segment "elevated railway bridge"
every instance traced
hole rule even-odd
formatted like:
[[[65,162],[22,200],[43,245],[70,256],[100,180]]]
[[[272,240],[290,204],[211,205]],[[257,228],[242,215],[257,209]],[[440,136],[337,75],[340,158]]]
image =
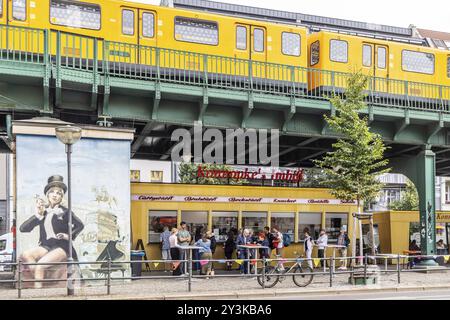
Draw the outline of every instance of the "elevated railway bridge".
[[[8,153],[12,146],[11,121],[39,116],[47,116],[81,124],[112,123],[114,127],[133,128],[137,131],[131,150],[134,158],[169,160],[170,156],[172,130],[182,127],[191,128],[200,122],[205,128],[244,128],[280,130],[280,166],[305,167],[313,166],[311,160],[321,157],[329,150],[337,138],[324,121],[324,114],[332,114],[336,112],[325,96],[331,91],[308,91],[307,86],[308,78],[319,77],[333,90],[344,85],[347,74],[323,70],[310,70],[300,67],[267,63],[107,41],[55,31],[5,26],[0,27],[0,112],[1,150]],[[367,108],[361,111],[367,118],[373,131],[379,133],[390,148],[386,153],[395,172],[405,174],[415,182],[420,195],[420,208],[423,226],[434,226],[435,176],[450,176],[450,101],[443,99],[450,88],[405,81],[389,80],[390,88],[402,88],[403,96],[378,95],[376,83],[387,79],[371,78],[367,90]],[[409,95],[410,87],[423,91],[430,90],[439,93],[440,99],[418,99]],[[434,231],[425,248],[428,255],[434,251]],[[7,39],[21,39],[11,46]],[[143,65],[137,57],[146,57]],[[291,81],[286,81],[286,75],[291,75]],[[120,54],[133,51],[134,55]],[[283,81],[276,81],[278,74]]]

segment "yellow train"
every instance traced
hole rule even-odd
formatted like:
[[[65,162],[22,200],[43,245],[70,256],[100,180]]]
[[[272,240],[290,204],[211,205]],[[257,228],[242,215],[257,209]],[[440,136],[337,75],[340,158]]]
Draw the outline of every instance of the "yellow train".
[[[37,28],[51,32],[50,51],[54,57],[59,49],[68,63],[75,63],[78,57],[90,61],[96,55],[101,61],[106,53],[111,65],[120,65],[124,73],[138,70],[142,74],[153,72],[156,65],[162,68],[162,76],[182,75],[189,77],[212,77],[215,81],[232,82],[246,82],[251,74],[256,88],[284,90],[284,84],[294,85],[301,90],[320,93],[345,88],[345,73],[360,70],[373,77],[368,88],[378,96],[413,97],[440,102],[450,100],[450,93],[446,86],[450,86],[450,56],[446,51],[418,46],[323,31],[310,34],[306,27],[229,16],[197,11],[142,4],[129,1],[111,0],[107,1],[95,0],[72,1],[64,0],[0,0],[0,25]],[[37,37],[33,38],[27,33],[1,28],[1,48],[23,50],[24,42],[30,51],[42,53],[45,45]],[[56,47],[57,40],[62,44]]]

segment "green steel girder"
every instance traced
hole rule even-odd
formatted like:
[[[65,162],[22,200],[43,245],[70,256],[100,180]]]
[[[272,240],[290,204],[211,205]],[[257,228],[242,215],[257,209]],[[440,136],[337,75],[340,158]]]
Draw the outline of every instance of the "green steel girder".
[[[419,195],[419,202],[421,237],[421,249],[423,255],[431,255],[436,254],[436,235],[435,231],[436,225],[435,214],[436,210],[435,205],[435,180],[436,174],[435,153],[431,151],[430,146],[425,146],[423,151],[419,153],[416,157],[400,158],[391,160],[389,165],[393,166],[395,172],[403,173],[414,183],[417,188]]]

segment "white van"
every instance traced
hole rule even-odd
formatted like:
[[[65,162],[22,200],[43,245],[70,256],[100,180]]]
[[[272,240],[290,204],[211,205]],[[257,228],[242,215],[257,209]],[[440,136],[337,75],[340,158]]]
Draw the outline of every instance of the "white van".
[[[13,233],[8,233],[1,236],[0,237],[0,263],[5,262],[12,262],[13,256]],[[0,271],[4,271],[11,270],[11,266],[4,266],[0,265]]]

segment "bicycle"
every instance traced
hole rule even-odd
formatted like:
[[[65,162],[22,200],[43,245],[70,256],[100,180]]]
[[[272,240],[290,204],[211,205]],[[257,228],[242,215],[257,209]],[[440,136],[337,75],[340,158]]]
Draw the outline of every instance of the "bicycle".
[[[257,278],[258,282],[262,287],[269,288],[273,288],[278,282],[282,282],[287,278],[286,274],[295,274],[288,277],[292,277],[294,283],[299,287],[305,287],[309,285],[313,280],[314,275],[313,270],[309,265],[305,264],[306,260],[300,260],[304,256],[299,256],[297,261],[290,267],[284,268],[282,261],[277,261],[277,266],[272,266],[268,263],[264,266],[265,277],[262,276],[262,272]],[[281,256],[277,255],[277,259],[281,259]],[[265,279],[264,284],[263,281],[263,277]]]

